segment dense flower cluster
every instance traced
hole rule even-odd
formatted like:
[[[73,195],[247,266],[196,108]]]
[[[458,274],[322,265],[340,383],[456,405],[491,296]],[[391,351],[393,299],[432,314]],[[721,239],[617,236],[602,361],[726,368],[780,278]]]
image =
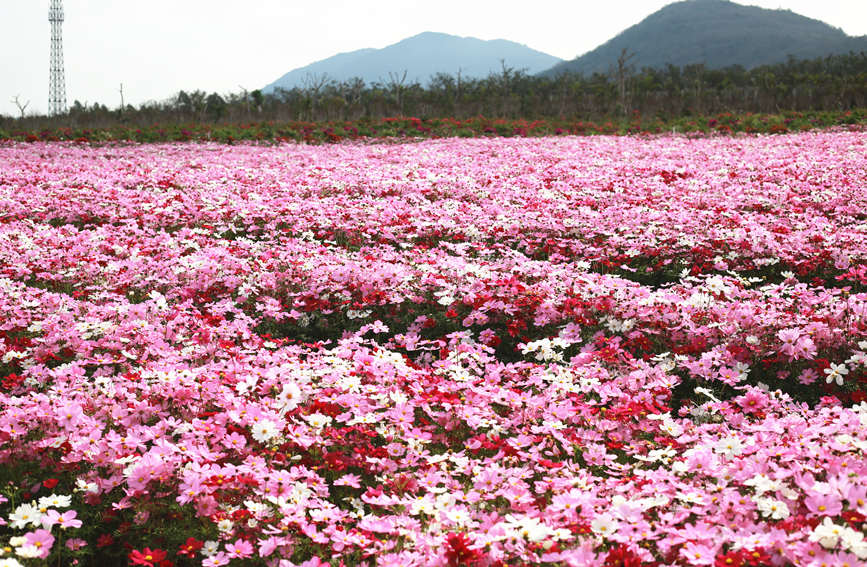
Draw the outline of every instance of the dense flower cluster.
[[[601,566],[628,565],[863,565],[867,560],[867,369],[867,143],[856,132],[821,132],[787,136],[689,139],[684,137],[433,140],[410,144],[223,146],[217,144],[83,147],[67,144],[0,145],[0,566],[67,558],[138,565],[322,564],[481,566],[532,563]]]

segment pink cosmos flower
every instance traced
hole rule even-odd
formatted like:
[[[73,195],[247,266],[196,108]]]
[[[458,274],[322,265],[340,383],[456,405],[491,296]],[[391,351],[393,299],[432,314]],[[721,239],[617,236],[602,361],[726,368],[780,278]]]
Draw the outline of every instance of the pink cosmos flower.
[[[220,551],[206,558],[202,562],[202,567],[220,567],[230,564],[231,558],[226,552]]]
[[[807,508],[814,514],[822,516],[836,516],[840,514],[843,508],[841,499],[835,495],[818,493],[813,493],[803,500]]]
[[[247,444],[247,440],[245,436],[241,435],[240,433],[232,432],[225,436],[221,441],[224,447],[228,449],[235,449],[239,450],[244,448]]]
[[[848,503],[851,508],[863,514],[867,514],[867,485],[850,484],[846,489],[845,496]]]
[[[76,518],[77,514],[76,510],[69,510],[61,514],[54,510],[49,510],[41,517],[41,522],[44,528],[49,529],[54,525],[59,525],[61,529],[74,528],[78,528],[82,526],[82,521]]]
[[[81,419],[83,415],[83,408],[78,404],[68,404],[58,410],[59,415],[58,420],[59,424],[66,427],[71,427],[77,424]]]
[[[794,357],[797,359],[805,359],[812,360],[817,353],[817,348],[813,340],[810,336],[804,335],[797,340],[794,351]]]
[[[355,488],[360,488],[360,477],[352,473],[348,473],[343,475],[339,478],[334,481],[334,486],[347,486]]]
[[[735,399],[736,401],[746,413],[754,413],[762,410],[768,403],[768,395],[757,388],[751,388],[746,394]]]
[[[235,542],[226,544],[225,550],[230,559],[244,559],[253,555],[254,549],[251,543],[243,539],[239,539]]]
[[[38,557],[45,559],[50,554],[55,538],[48,530],[43,529],[39,529],[24,535],[25,545],[36,548],[38,551]]]
[[[86,541],[80,538],[69,538],[65,544],[67,548],[73,551],[76,551],[88,545]]]
[[[680,550],[679,555],[685,559],[689,565],[712,565],[715,561],[716,551],[716,547],[701,544],[690,541]]]
[[[814,383],[818,378],[818,374],[816,370],[812,368],[806,368],[800,375],[798,379],[799,382],[804,385],[808,385]]]
[[[795,352],[795,346],[801,334],[799,330],[794,328],[789,329],[782,329],[777,334],[778,338],[781,340],[782,344],[779,351],[793,359]]]
[[[260,557],[267,557],[273,554],[276,549],[278,548],[281,543],[281,539],[276,537],[270,537],[266,539],[259,540],[259,548],[258,553]]]
[[[741,381],[741,373],[729,367],[724,367],[720,369],[718,376],[719,380],[726,384],[731,385],[735,385]]]

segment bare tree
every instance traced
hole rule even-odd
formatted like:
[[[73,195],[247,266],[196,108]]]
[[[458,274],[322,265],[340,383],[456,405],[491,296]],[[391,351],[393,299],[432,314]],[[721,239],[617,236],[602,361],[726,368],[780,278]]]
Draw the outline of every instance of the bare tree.
[[[460,105],[462,98],[463,93],[462,90],[463,83],[462,82],[462,69],[459,67],[457,71],[456,78],[456,86],[454,103],[455,111],[457,116],[462,116],[460,112]]]
[[[119,91],[121,102],[120,109],[122,113],[125,107],[124,96],[123,89],[123,85],[124,84],[120,83]]]
[[[247,89],[239,84],[239,87],[242,91],[242,95],[241,99],[245,108],[246,114],[249,119],[250,113],[251,115],[250,108],[250,102],[249,93]]]
[[[21,117],[21,118],[25,118],[25,110],[30,103],[29,99],[26,103],[22,104],[19,102],[20,95],[15,95],[11,101],[18,107]]]
[[[500,116],[506,116],[508,112],[508,102],[511,86],[516,74],[515,68],[506,66],[505,59],[500,59],[501,69],[500,74],[495,77],[501,92],[501,101]]]
[[[627,83],[632,73],[632,68],[629,63],[635,56],[636,52],[629,52],[627,48],[623,48],[621,53],[617,60],[617,82],[620,108],[625,117],[629,112]]]
[[[365,89],[365,83],[363,78],[359,77],[352,77],[352,78],[339,82],[338,89],[340,95],[346,102],[347,111],[350,115],[354,115],[359,112],[362,107],[362,102]]]
[[[704,83],[702,78],[705,73],[705,69],[704,64],[693,64],[683,67],[683,73],[685,78],[692,82],[693,105],[694,111],[701,113],[703,110],[703,95]]]
[[[402,74],[392,72],[388,72],[389,78],[386,84],[391,91],[394,97],[398,107],[398,114],[403,116],[403,94],[407,74],[407,70],[403,70]]]
[[[320,97],[322,95],[325,88],[331,81],[327,73],[317,74],[319,73],[309,73],[303,78],[304,92],[310,99],[310,119],[315,120]]]

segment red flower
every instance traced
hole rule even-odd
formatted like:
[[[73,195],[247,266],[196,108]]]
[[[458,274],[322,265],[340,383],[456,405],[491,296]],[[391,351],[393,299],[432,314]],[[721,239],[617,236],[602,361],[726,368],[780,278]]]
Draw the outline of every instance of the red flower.
[[[740,567],[743,565],[744,555],[742,551],[730,551],[723,555],[718,555],[715,560],[714,567]]]
[[[183,544],[177,553],[180,555],[192,558],[203,546],[203,542],[199,541],[192,537],[189,537],[187,541]]]
[[[449,567],[472,565],[481,558],[481,554],[479,550],[470,548],[471,540],[463,533],[450,533],[446,538],[446,545],[445,556]]]
[[[47,479],[42,483],[45,488],[50,490],[54,488],[58,484],[59,480],[55,478],[50,478],[48,479]]]
[[[770,561],[770,557],[764,549],[760,548],[755,548],[755,549],[746,551],[744,558],[747,563],[751,566],[756,567],[769,564]]]
[[[867,521],[867,517],[863,514],[856,511],[851,511],[847,510],[847,511],[842,512],[841,517],[851,528],[856,529]]]
[[[641,558],[627,546],[621,543],[616,547],[610,550],[606,557],[604,565],[606,567],[639,567],[643,564]]]
[[[144,565],[148,567],[154,567],[154,564],[161,564],[166,557],[166,552],[160,549],[152,550],[146,547],[142,551],[134,550],[130,552],[129,559],[133,565]]]

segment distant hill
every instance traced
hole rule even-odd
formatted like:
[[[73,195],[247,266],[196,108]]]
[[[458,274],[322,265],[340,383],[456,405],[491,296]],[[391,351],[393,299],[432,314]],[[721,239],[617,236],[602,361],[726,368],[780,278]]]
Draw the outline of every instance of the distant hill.
[[[687,0],[668,5],[591,51],[573,60],[560,63],[542,74],[553,75],[568,72],[590,75],[595,72],[605,73],[615,67],[624,47],[635,55],[628,63],[637,70],[646,67],[664,68],[669,63],[679,67],[702,62],[707,68],[721,68],[738,64],[747,69],[767,64],[785,62],[790,55],[798,59],[813,59],[841,53],[867,51],[867,36],[855,37],[847,36],[843,31],[820,21],[808,18],[787,10],[770,10],[752,6],[745,6],[725,0]]]
[[[305,86],[305,81],[325,75],[339,81],[360,77],[369,85],[375,82],[387,82],[391,74],[399,77],[407,70],[406,84],[417,81],[423,85],[427,84],[432,75],[442,72],[454,75],[460,70],[463,77],[480,78],[501,70],[501,59],[507,66],[517,70],[523,70],[532,75],[549,68],[562,60],[517,43],[500,39],[487,41],[469,37],[460,37],[441,33],[425,32],[380,49],[363,49],[337,55],[288,72],[275,81],[264,87],[263,92],[270,92],[279,87],[287,89]]]

